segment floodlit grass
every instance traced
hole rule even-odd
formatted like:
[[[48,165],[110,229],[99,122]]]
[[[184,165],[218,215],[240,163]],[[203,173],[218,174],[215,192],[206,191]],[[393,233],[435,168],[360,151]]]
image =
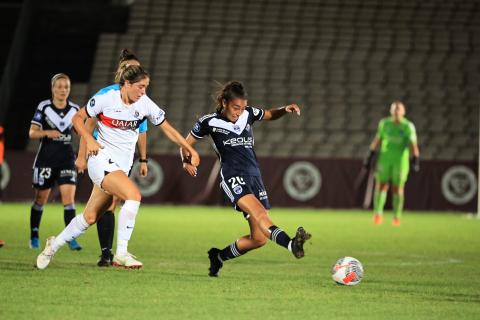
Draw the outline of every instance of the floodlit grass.
[[[300,224],[314,236],[306,246],[306,258],[297,261],[289,252],[273,243],[226,263],[218,279],[207,277],[208,261],[206,251],[213,246],[222,248],[249,231],[244,218],[229,208],[208,207],[142,206],[129,249],[146,265],[140,271],[96,267],[99,251],[96,226],[78,240],[85,250],[75,253],[63,247],[46,270],[40,271],[33,267],[39,251],[29,249],[29,204],[1,204],[0,209],[0,239],[6,240],[6,246],[0,249],[0,319],[80,319],[103,318],[126,319],[384,319],[478,319],[480,315],[480,273],[477,268],[480,264],[480,221],[467,219],[460,214],[405,213],[401,228],[391,227],[388,213],[382,226],[373,226],[369,212],[358,211],[275,209],[270,213],[274,222],[292,235]],[[365,278],[357,287],[345,287],[334,284],[330,276],[330,267],[341,256],[354,256],[364,264]],[[40,231],[42,247],[47,236],[58,234],[63,228],[63,211],[60,205],[46,205]]]

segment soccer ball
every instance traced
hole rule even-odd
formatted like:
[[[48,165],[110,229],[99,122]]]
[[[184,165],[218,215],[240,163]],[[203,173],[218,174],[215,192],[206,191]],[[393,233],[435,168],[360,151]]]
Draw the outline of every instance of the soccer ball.
[[[343,257],[336,262],[332,268],[332,279],[338,284],[351,286],[356,285],[362,281],[364,271],[363,267],[359,260],[352,257]]]

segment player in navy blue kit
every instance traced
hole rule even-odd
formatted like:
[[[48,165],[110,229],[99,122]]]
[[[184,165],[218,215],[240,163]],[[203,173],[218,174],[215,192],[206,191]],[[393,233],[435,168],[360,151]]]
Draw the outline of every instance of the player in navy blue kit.
[[[217,106],[216,112],[201,117],[195,125],[186,139],[190,145],[194,145],[196,141],[208,135],[212,138],[216,152],[221,162],[221,188],[237,211],[242,211],[249,224],[250,230],[250,235],[245,235],[223,249],[211,248],[208,252],[210,263],[209,276],[218,276],[219,271],[223,266],[224,261],[238,257],[249,251],[264,246],[269,239],[291,251],[296,258],[302,258],[304,254],[303,244],[312,236],[301,227],[298,228],[295,237],[291,238],[281,229],[274,225],[268,214],[270,207],[267,192],[264,186],[254,150],[254,140],[252,126],[255,121],[268,120],[275,120],[288,113],[300,115],[300,109],[295,103],[284,107],[265,110],[248,106],[246,90],[240,82],[233,81],[224,85],[216,98]],[[198,169],[189,163],[189,153],[184,149],[180,149],[185,171],[195,178]]]
[[[75,157],[71,142],[72,119],[75,113],[79,110],[79,106],[67,99],[70,93],[70,79],[66,74],[58,73],[51,80],[52,99],[44,100],[39,104],[31,122],[29,133],[30,139],[42,139],[33,166],[33,186],[36,190],[34,203],[31,208],[30,221],[30,248],[39,248],[39,228],[44,206],[48,199],[52,187],[58,183],[64,210],[64,221],[67,226],[75,216],[75,206],[74,199],[77,179],[77,175],[74,163]],[[71,250],[81,250],[81,247],[73,240],[68,243]]]

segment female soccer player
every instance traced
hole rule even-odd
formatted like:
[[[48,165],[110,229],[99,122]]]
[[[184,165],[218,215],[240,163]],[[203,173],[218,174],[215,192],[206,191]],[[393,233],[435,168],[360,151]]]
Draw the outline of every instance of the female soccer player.
[[[101,252],[100,258],[96,264],[100,267],[107,267],[111,265],[113,261],[112,247],[113,243],[115,224],[115,218],[114,213],[119,200],[117,197],[113,197],[112,205],[100,217],[96,224]],[[121,52],[119,59],[119,63],[115,77],[115,83],[98,91],[96,95],[112,90],[121,90],[119,85],[121,70],[128,65],[140,65],[138,58],[133,52],[125,48]],[[148,172],[147,160],[147,152],[146,148],[147,142],[146,132],[148,129],[146,118],[139,127],[138,146],[140,157],[139,161],[141,166],[139,168],[141,176],[146,176]],[[75,164],[80,174],[87,168],[86,144],[85,140],[81,138],[78,156]],[[89,132],[93,132],[93,136],[97,138],[98,132],[94,131],[97,121],[93,118],[88,118],[85,124]]]
[[[38,106],[31,122],[29,133],[30,139],[42,139],[33,166],[33,186],[35,190],[35,198],[31,208],[30,221],[30,248],[39,249],[39,228],[44,206],[48,199],[52,187],[58,183],[62,202],[64,206],[64,221],[67,226],[75,216],[75,206],[74,199],[77,176],[74,163],[75,157],[71,143],[72,137],[72,119],[75,113],[79,110],[79,106],[68,100],[71,86],[69,77],[65,74],[60,73],[53,76],[51,83],[52,98],[41,102]],[[75,240],[67,241],[71,250],[82,250]]]
[[[165,120],[165,112],[144,94],[149,84],[149,75],[141,66],[129,65],[122,70],[120,77],[120,90],[112,90],[92,97],[85,108],[83,108],[74,116],[73,121],[76,131],[86,140],[86,150],[88,157],[88,173],[94,185],[91,196],[87,203],[83,214],[76,216],[66,228],[56,237],[48,237],[45,249],[37,258],[37,268],[42,269],[46,268],[59,248],[69,241],[76,238],[85,232],[88,227],[96,222],[100,216],[111,204],[114,195],[125,202],[119,212],[117,246],[113,264],[127,268],[140,268],[144,265],[126,250],[135,224],[135,219],[140,205],[141,197],[138,187],[127,176],[133,161],[135,146],[138,136],[138,127],[145,117],[155,125],[160,127],[170,140],[181,147],[187,149],[192,158],[191,162],[193,166],[198,166],[200,160],[198,154],[172,126]],[[83,124],[87,117],[95,117],[99,119],[97,141]]]
[[[300,115],[300,109],[295,103],[284,107],[265,110],[248,106],[246,91],[241,82],[233,81],[224,85],[216,98],[217,106],[215,113],[205,115],[199,119],[185,140],[192,146],[198,140],[210,134],[221,162],[221,187],[232,203],[236,210],[242,211],[249,224],[250,234],[242,237],[223,249],[211,248],[208,252],[210,262],[209,275],[217,277],[224,261],[238,257],[249,251],[264,246],[269,239],[291,251],[296,258],[302,258],[304,254],[303,243],[312,236],[301,227],[297,229],[296,236],[292,239],[281,229],[274,225],[268,214],[270,207],[266,190],[263,184],[254,149],[254,140],[252,126],[255,121],[266,120],[275,120],[289,113]],[[181,148],[181,154],[185,171],[192,176],[196,176],[197,169],[194,163],[189,163],[190,155],[188,150]]]
[[[390,107],[391,117],[384,118],[379,123],[377,133],[370,146],[368,158],[364,162],[365,167],[370,168],[372,164],[372,159],[379,148],[380,150],[376,170],[376,181],[374,195],[374,215],[373,219],[375,224],[381,224],[383,221],[383,212],[390,183],[391,181],[393,192],[393,204],[394,218],[392,222],[392,226],[400,226],[404,200],[404,186],[408,178],[410,149],[413,154],[413,165],[414,171],[419,172],[419,151],[415,126],[409,120],[404,117],[406,112],[404,104],[400,101],[394,101]]]

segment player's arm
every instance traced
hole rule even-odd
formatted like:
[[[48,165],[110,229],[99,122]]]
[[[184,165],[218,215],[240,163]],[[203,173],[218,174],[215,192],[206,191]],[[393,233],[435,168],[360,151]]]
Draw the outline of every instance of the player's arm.
[[[170,125],[166,119],[160,125],[160,127],[167,137],[170,140],[175,143],[179,146],[187,150],[191,158],[190,162],[193,166],[197,167],[200,163],[200,159],[199,155],[193,147],[179,134],[177,130]]]
[[[29,138],[32,139],[37,139],[45,137],[52,138],[57,138],[61,136],[60,132],[56,130],[42,130],[40,126],[32,123],[29,130]]]
[[[86,112],[85,108],[81,108],[72,118],[72,122],[76,131],[85,141],[85,148],[86,148],[85,152],[87,156],[93,155],[97,155],[100,148],[103,148],[94,138],[90,129],[90,132],[88,128],[85,124],[85,121],[89,118]]]
[[[86,142],[84,138],[80,136],[79,147],[78,154],[75,163],[75,165],[79,173],[83,173],[87,167],[87,161]],[[85,123],[85,126],[90,134],[92,134],[94,129],[96,125],[96,119],[94,118],[88,118]]]
[[[187,173],[193,177],[197,176],[197,168],[191,164],[191,156],[189,152],[185,149],[181,147],[180,150],[180,156],[183,164],[183,168]],[[192,146],[196,143],[197,139],[195,139],[190,133],[185,139],[187,143],[191,146]]]
[[[140,169],[139,167],[140,172],[140,176],[145,177],[146,177],[148,173],[148,169],[147,160],[148,162],[147,155],[147,137],[146,132],[140,132],[139,135],[137,143],[139,152]]]
[[[299,117],[300,115],[300,109],[298,105],[296,104],[292,104],[278,108],[273,108],[265,110],[265,113],[263,117],[263,120],[276,120],[284,116],[285,114],[290,113],[296,113]]]

